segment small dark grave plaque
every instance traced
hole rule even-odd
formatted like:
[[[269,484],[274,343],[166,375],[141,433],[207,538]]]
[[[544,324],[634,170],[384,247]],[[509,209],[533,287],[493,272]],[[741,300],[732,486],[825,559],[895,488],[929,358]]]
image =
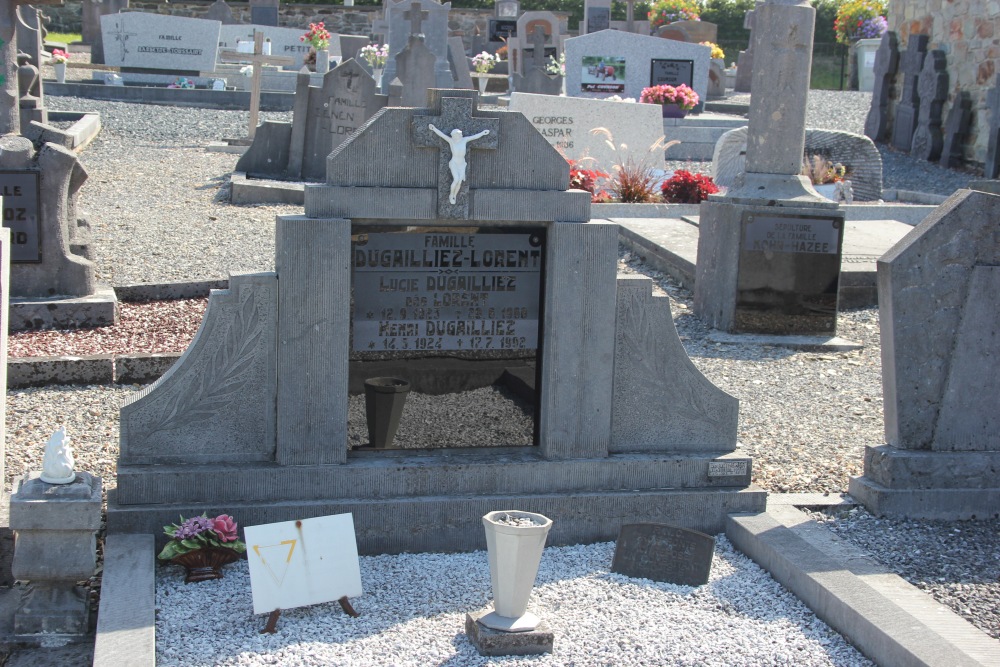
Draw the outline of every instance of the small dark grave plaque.
[[[742,218],[742,239],[737,280],[737,300],[735,308],[735,331],[745,333],[832,335],[835,331],[843,233],[843,213],[822,215],[785,215],[747,211]]]
[[[611,570],[627,576],[662,581],[680,585],[699,586],[708,583],[714,552],[715,538],[700,532],[666,524],[644,523],[621,526]]]
[[[352,242],[354,298],[353,345],[354,351],[529,350],[537,349],[541,279],[545,238],[540,231],[514,233],[384,233],[356,234]]]
[[[279,12],[277,6],[251,6],[251,22],[254,25],[269,26],[278,26]]]
[[[604,30],[609,29],[610,25],[610,7],[592,7],[588,10],[586,19],[587,23],[586,25],[588,34]]]
[[[0,171],[0,194],[3,198],[3,226],[11,229],[11,249],[10,258],[11,262],[26,263],[33,263],[42,261],[41,252],[40,223],[39,215],[40,209],[39,173],[32,171]]]
[[[489,41],[494,42],[498,42],[503,41],[511,37],[517,37],[517,23],[516,19],[489,19]]]
[[[651,59],[650,86],[665,85],[678,86],[685,83],[688,87],[693,87],[693,72],[694,64],[693,60]]]

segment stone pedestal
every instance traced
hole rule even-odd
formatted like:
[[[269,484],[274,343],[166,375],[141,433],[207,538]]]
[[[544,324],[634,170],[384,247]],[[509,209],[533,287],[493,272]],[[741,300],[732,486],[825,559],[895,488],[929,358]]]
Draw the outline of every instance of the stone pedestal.
[[[541,622],[534,630],[526,632],[506,632],[490,629],[478,622],[480,618],[488,614],[491,610],[487,609],[479,612],[467,614],[465,626],[466,633],[470,641],[481,655],[488,656],[521,655],[528,655],[552,653],[554,644],[554,635],[545,622]]]
[[[75,482],[62,485],[47,484],[39,479],[39,472],[24,476],[11,498],[10,526],[17,536],[11,573],[16,581],[28,582],[14,616],[14,635],[22,641],[44,638],[69,638],[87,633],[89,625],[89,606],[85,589],[76,586],[76,582],[87,579],[94,574],[96,563],[96,531],[100,528],[102,494],[101,479],[84,472],[77,472]]]

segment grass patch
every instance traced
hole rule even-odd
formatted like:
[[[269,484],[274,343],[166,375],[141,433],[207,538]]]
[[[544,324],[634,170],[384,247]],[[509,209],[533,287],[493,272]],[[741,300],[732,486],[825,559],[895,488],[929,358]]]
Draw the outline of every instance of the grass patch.
[[[74,42],[78,42],[82,40],[82,33],[63,33],[49,32],[46,36],[45,40],[51,42],[55,42],[69,44]]]

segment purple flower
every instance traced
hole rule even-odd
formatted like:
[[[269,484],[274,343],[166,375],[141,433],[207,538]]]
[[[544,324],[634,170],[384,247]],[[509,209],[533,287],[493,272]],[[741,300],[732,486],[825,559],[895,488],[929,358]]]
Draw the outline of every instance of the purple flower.
[[[879,38],[887,31],[888,27],[887,21],[884,16],[878,16],[862,20],[856,36],[861,39],[866,39]]]
[[[174,538],[180,540],[192,538],[207,530],[212,530],[214,526],[213,521],[204,516],[198,516],[185,520],[180,526],[174,534]]]

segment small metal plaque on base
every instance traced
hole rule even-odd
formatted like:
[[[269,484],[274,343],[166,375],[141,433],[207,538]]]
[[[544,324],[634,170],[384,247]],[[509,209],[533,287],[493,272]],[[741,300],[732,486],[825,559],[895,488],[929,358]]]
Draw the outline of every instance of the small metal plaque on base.
[[[644,523],[621,526],[611,570],[631,577],[644,578],[681,585],[698,586],[708,582],[715,546],[715,538],[700,532],[667,524]]]

